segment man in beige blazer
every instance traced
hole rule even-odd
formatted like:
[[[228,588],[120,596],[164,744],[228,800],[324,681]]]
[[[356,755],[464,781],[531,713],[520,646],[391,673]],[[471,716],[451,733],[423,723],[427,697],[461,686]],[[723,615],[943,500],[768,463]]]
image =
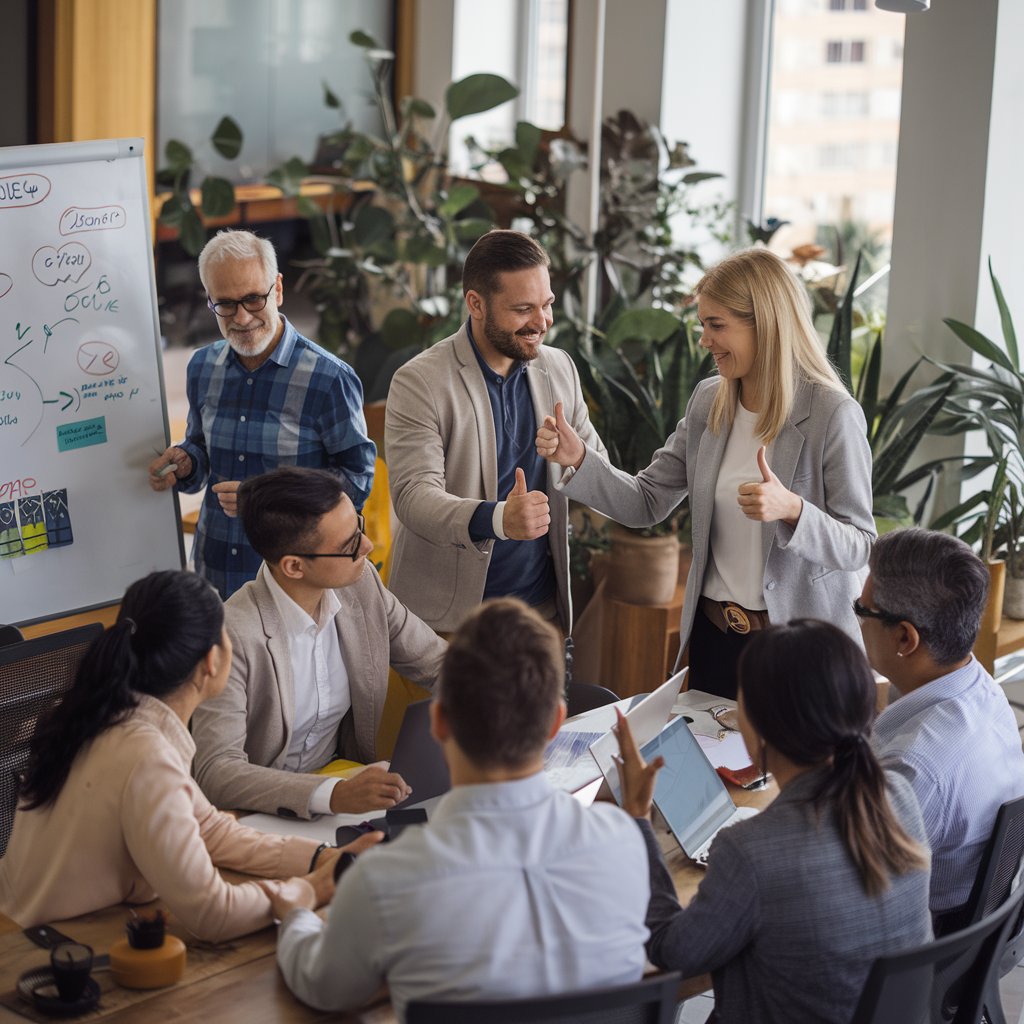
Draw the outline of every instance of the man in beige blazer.
[[[393,806],[410,792],[403,778],[374,763],[348,779],[316,773],[339,757],[369,764],[376,759],[375,741],[386,695],[389,666],[422,685],[433,688],[446,643],[390,594],[367,559],[373,546],[363,531],[363,522],[335,476],[324,470],[283,467],[244,482],[239,490],[239,511],[246,534],[264,561],[256,579],[244,585],[225,603],[226,627],[233,644],[232,668],[224,693],[198,708],[191,723],[196,746],[194,774],[203,791],[218,807],[253,810],[307,818],[317,813],[360,812]]]
[[[554,487],[554,473],[535,452],[536,430],[561,402],[565,416],[588,445],[603,453],[604,447],[590,421],[576,369],[568,353],[542,345],[551,325],[553,304],[546,253],[534,240],[516,231],[491,231],[476,243],[464,262],[463,287],[469,317],[459,332],[414,358],[394,375],[387,402],[385,444],[390,487],[398,521],[388,585],[395,596],[437,631],[452,632],[485,597],[517,596],[569,632],[572,622],[568,572],[567,498]]]

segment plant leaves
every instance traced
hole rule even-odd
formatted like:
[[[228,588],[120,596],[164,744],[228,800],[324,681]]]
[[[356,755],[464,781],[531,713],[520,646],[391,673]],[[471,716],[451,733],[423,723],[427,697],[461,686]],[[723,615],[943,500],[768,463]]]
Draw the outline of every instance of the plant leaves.
[[[454,217],[477,199],[480,193],[478,189],[471,185],[465,184],[459,184],[451,188],[446,199],[440,205],[438,209],[441,215],[450,218]]]
[[[381,325],[380,332],[380,338],[389,348],[398,349],[414,344],[419,341],[421,332],[417,318],[409,309],[397,308],[389,312]]]
[[[356,241],[362,248],[372,248],[384,242],[393,242],[395,235],[395,223],[392,214],[387,210],[370,204],[366,204],[360,208],[355,217],[353,224],[353,234]]]
[[[349,36],[349,42],[355,45],[367,49],[377,49],[378,45],[375,39],[363,31],[355,30]]]
[[[515,142],[522,161],[527,167],[532,168],[535,162],[541,139],[541,128],[527,121],[520,121],[516,123],[515,134]]]
[[[182,217],[179,226],[179,238],[182,246],[189,255],[197,257],[202,250],[206,242],[206,231],[198,214],[194,209],[189,209]]]
[[[235,209],[235,193],[232,183],[223,178],[210,176],[203,180],[201,188],[201,205],[204,216],[209,217],[225,217]]]
[[[449,85],[445,97],[446,109],[452,121],[467,116],[490,110],[517,97],[520,91],[500,75],[481,73],[471,75]]]
[[[492,229],[493,225],[491,221],[481,218],[466,218],[452,222],[452,228],[459,241],[472,243],[479,239],[482,235]]]
[[[1006,354],[997,346],[973,327],[967,324],[952,318],[943,318],[944,323],[973,351],[993,363],[1013,372],[1015,368]]]
[[[322,85],[325,105],[329,108],[338,109],[341,107],[341,102],[335,93],[331,89],[327,82],[323,80]]]
[[[1019,369],[1019,353],[1013,321],[1000,285],[994,273],[990,256],[988,263],[990,276],[1000,315],[1003,335],[1008,355],[1015,369]]]
[[[175,139],[170,139],[165,147],[165,158],[173,171],[178,172],[190,168],[193,162],[193,153],[187,145]]]
[[[405,97],[401,103],[401,109],[404,117],[418,117],[426,119],[432,119],[436,117],[436,112],[433,106],[425,100],[414,97]]]
[[[607,334],[607,344],[613,347],[621,345],[623,341],[635,339],[646,342],[662,342],[680,329],[681,324],[679,318],[668,310],[657,308],[627,310],[620,314],[612,324]]]
[[[210,140],[218,154],[226,159],[232,160],[238,156],[242,148],[243,136],[239,125],[229,116],[224,116],[218,124],[213,133]]]

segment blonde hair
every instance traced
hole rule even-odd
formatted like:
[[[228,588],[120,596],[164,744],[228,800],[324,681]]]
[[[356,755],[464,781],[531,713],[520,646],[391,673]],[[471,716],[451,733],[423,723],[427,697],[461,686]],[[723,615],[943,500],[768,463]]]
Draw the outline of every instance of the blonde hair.
[[[207,276],[208,269],[228,260],[236,260],[243,261],[255,259],[259,261],[267,277],[276,282],[278,271],[276,252],[270,241],[259,237],[249,231],[223,229],[206,243],[198,258],[198,272],[204,288],[209,291]]]
[[[761,401],[755,431],[767,445],[778,435],[791,412],[797,385],[802,379],[847,394],[839,375],[828,360],[812,323],[810,300],[802,284],[787,264],[767,249],[753,248],[733,254],[708,271],[696,286],[696,293],[724,307],[733,316],[752,325],[756,336],[756,352],[751,372],[754,389]],[[714,434],[732,423],[739,394],[739,381],[722,378],[709,414],[709,425]]]

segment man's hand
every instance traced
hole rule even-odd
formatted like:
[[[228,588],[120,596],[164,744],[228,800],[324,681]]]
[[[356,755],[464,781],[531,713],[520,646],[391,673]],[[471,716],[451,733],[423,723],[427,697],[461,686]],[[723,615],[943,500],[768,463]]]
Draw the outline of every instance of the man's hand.
[[[220,503],[220,507],[224,510],[224,515],[229,516],[233,519],[238,515],[238,488],[242,486],[242,480],[222,480],[219,484],[213,484],[213,493],[217,495],[217,499]]]
[[[555,416],[546,416],[536,435],[536,450],[540,456],[563,467],[578,469],[584,459],[586,448],[571,424],[565,419],[562,402],[555,404]]]
[[[612,728],[619,744],[620,754],[616,759],[622,796],[621,806],[634,818],[646,818],[650,814],[657,773],[665,764],[664,758],[660,756],[649,764],[644,761],[633,736],[628,721],[620,710],[616,708],[617,724]]]
[[[765,446],[761,446],[756,456],[762,480],[741,484],[738,490],[738,504],[747,518],[759,521],[771,522],[780,520],[795,527],[801,515],[803,504],[802,498],[785,488],[767,464]]]
[[[184,450],[176,446],[170,446],[150,464],[148,468],[150,485],[153,490],[159,492],[164,491],[175,485],[178,480],[188,477],[192,472],[192,459]]]
[[[527,491],[525,475],[522,469],[517,467],[515,484],[505,501],[501,528],[509,540],[532,540],[546,535],[550,522],[549,505],[547,495],[540,491]]]
[[[358,813],[391,808],[406,798],[412,791],[399,774],[388,772],[381,764],[370,765],[346,780],[340,781],[334,786],[331,796],[331,812],[336,813]]]

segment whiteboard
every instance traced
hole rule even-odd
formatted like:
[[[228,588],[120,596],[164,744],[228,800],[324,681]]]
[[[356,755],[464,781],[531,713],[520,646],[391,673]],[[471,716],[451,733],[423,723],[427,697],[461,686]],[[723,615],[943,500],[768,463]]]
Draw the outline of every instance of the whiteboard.
[[[183,567],[183,547],[176,493],[151,491],[146,467],[168,443],[150,229],[150,216],[142,139],[127,139],[0,149],[0,622],[25,623],[119,601],[129,583],[153,570]]]

